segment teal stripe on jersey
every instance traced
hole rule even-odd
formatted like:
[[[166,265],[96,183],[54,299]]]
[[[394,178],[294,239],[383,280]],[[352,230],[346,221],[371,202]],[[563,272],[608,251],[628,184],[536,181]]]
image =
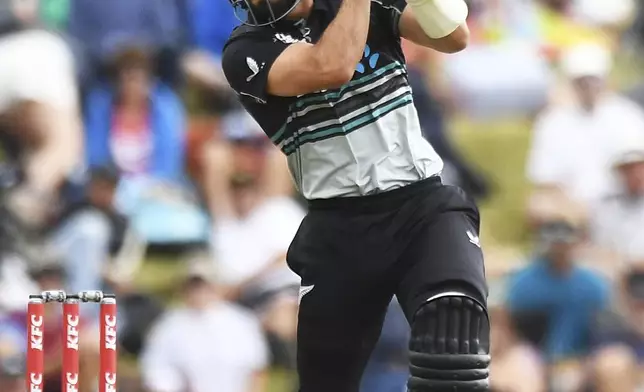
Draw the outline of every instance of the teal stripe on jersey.
[[[289,124],[288,120],[274,135],[270,137],[270,140],[275,144],[277,144],[281,139],[287,128],[288,123]]]
[[[394,62],[384,67],[379,69],[372,73],[361,78],[353,80],[344,85],[338,90],[330,92],[322,93],[320,95],[306,96],[298,100],[295,104],[296,108],[300,109],[304,106],[315,103],[338,99],[349,89],[357,85],[368,82],[377,78],[387,72],[394,69],[403,68],[403,66],[398,62]]]
[[[374,122],[397,109],[412,103],[413,100],[410,92],[385,103],[377,108],[362,115],[354,119],[341,127],[335,127],[305,134],[300,137],[296,137],[293,142],[282,147],[282,151],[288,155],[292,154],[301,145],[336,136],[345,135],[360,129]]]
[[[338,100],[350,88],[358,85],[365,84],[381,76],[389,71],[404,68],[400,63],[395,62],[379,69],[373,73],[352,81],[343,86],[337,91],[311,96],[305,97],[297,101],[291,108],[291,112],[297,110],[301,110],[303,106],[322,102],[333,99]],[[284,135],[292,118],[289,116],[286,123],[274,134],[269,139],[276,145],[281,142]]]

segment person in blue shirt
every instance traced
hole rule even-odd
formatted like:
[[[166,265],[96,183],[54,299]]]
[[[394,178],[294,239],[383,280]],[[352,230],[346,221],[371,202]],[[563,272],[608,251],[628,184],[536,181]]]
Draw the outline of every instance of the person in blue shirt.
[[[575,257],[575,252],[582,236],[581,229],[568,222],[561,220],[543,222],[538,229],[540,248],[544,250],[535,257],[531,264],[511,277],[507,300],[507,305],[517,324],[524,334],[542,349],[547,359],[552,362],[580,357],[589,351],[590,328],[595,317],[609,305],[609,285],[602,277],[579,265]]]
[[[179,97],[171,88],[154,77],[152,59],[150,53],[139,47],[124,47],[113,55],[112,65],[113,77],[110,82],[97,84],[88,95],[85,105],[85,119],[87,166],[92,167],[116,166],[125,176],[143,175],[170,182],[181,181],[184,174],[186,117],[183,105]]]
[[[209,237],[209,226],[208,217],[197,199],[196,191],[185,175],[185,164],[187,125],[186,112],[181,100],[172,87],[158,79],[154,70],[152,53],[134,45],[120,49],[114,54],[109,82],[97,84],[86,97],[84,118],[86,138],[85,149],[87,167],[113,167],[118,171],[120,178],[114,202],[118,211],[132,220],[133,229],[147,243],[188,243],[206,241]]]

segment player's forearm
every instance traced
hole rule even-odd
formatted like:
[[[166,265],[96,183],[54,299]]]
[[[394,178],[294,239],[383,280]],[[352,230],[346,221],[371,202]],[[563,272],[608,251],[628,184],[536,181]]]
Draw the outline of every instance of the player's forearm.
[[[344,0],[336,17],[326,30],[319,41],[315,46],[317,69],[324,70],[333,70],[347,76],[347,80],[352,77],[356,67],[362,56],[366,43],[369,27],[371,0]]]

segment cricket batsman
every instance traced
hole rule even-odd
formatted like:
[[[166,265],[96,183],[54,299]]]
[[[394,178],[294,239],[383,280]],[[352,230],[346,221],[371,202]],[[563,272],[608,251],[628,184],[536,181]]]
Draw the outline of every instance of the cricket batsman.
[[[291,269],[301,277],[300,302],[298,321],[298,369],[301,392],[357,392],[365,365],[378,336],[391,298],[396,295],[411,326],[409,392],[484,391],[489,390],[489,321],[486,308],[487,289],[479,233],[480,218],[476,205],[459,188],[443,185],[440,175],[444,163],[422,136],[407,77],[401,37],[444,53],[458,52],[467,46],[469,32],[466,23],[468,9],[464,0],[230,0],[243,24],[232,33],[223,53],[223,68],[230,85],[239,95],[243,105],[286,156],[296,187],[309,202],[309,211],[291,245],[286,259]]]

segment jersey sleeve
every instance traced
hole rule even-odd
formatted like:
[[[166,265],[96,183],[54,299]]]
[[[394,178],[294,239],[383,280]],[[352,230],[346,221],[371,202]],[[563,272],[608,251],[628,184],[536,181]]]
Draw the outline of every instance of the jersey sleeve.
[[[381,22],[385,25],[395,38],[400,38],[400,32],[399,25],[401,16],[407,5],[406,0],[385,0],[376,2],[378,8],[379,18]]]
[[[289,45],[272,37],[260,37],[252,36],[237,39],[228,44],[223,54],[222,65],[224,72],[229,84],[238,94],[253,98],[258,102],[265,103],[268,97],[267,88],[269,71],[276,60]]]

